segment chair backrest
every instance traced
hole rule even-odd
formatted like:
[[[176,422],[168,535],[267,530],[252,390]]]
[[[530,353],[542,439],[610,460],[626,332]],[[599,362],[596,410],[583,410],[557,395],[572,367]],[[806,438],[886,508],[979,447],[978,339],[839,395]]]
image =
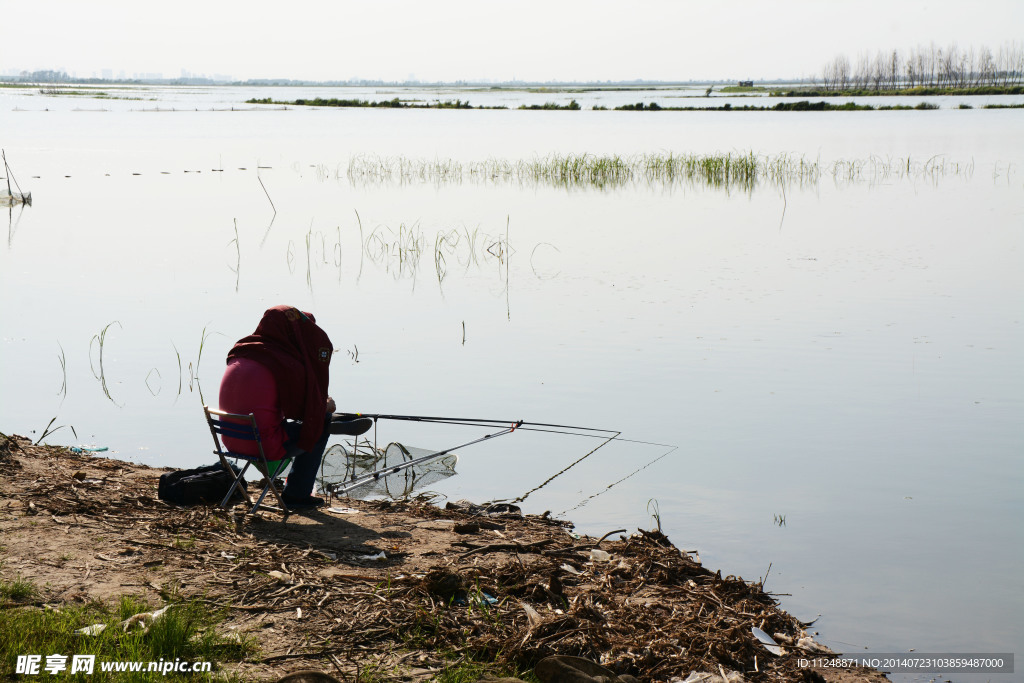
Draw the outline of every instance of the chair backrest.
[[[264,463],[269,476],[274,476],[289,462],[288,458],[277,461],[268,461],[265,456],[257,425],[253,414],[239,414],[203,407],[215,446],[215,454],[226,457],[250,459],[255,460],[257,456],[236,453],[224,447],[219,437],[224,436],[234,439],[252,441],[256,443],[259,453],[258,459]]]
[[[253,413],[247,415],[230,413],[203,406],[212,434],[217,435],[225,435],[234,439],[259,441],[258,431]],[[219,441],[215,437],[215,441],[219,446]]]

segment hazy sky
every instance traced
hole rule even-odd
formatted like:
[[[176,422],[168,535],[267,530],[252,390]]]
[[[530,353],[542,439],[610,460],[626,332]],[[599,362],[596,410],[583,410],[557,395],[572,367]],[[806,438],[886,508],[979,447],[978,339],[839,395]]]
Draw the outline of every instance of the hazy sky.
[[[237,79],[274,77],[319,80],[358,78],[394,80],[499,80],[748,79],[811,76],[839,52],[854,58],[864,52],[934,43],[998,47],[1010,41],[1024,41],[1024,0],[616,0],[434,0],[332,0],[177,0],[170,2],[127,0],[0,0],[0,16],[6,17],[0,41],[0,71],[61,69],[87,77],[105,70],[180,76],[183,69],[193,73],[230,75]]]

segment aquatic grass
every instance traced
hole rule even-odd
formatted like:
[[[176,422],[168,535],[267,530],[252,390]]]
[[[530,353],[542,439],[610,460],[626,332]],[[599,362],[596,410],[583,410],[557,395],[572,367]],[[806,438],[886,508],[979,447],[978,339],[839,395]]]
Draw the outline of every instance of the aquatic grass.
[[[970,177],[974,171],[974,162],[954,162],[940,155],[924,160],[907,157],[897,157],[836,160],[827,165],[819,159],[795,154],[763,155],[738,151],[706,154],[668,152],[636,155],[559,154],[516,160],[490,158],[482,161],[427,160],[402,157],[356,156],[350,159],[347,175],[353,185],[432,183],[438,186],[468,181],[490,184],[512,183],[527,187],[551,186],[574,190],[593,189],[605,191],[628,187],[675,188],[679,187],[708,188],[726,192],[739,191],[749,193],[762,186],[784,190],[788,187],[816,187],[823,176],[831,176],[835,183],[872,183],[890,180],[928,180],[935,182],[946,177]]]
[[[386,271],[393,273],[396,280],[408,275],[415,276],[420,258],[425,251],[426,239],[417,222],[410,226],[400,224],[397,232],[385,226],[376,227],[365,240],[363,244],[363,251],[371,261],[384,267]]]
[[[62,397],[62,403],[67,395],[67,377],[66,358],[64,349],[58,340],[58,345],[60,349],[60,354],[58,357],[62,372],[62,384],[60,389],[57,393]]]
[[[237,218],[234,219],[234,238],[226,244],[230,247],[233,244],[235,248],[236,262],[235,267],[228,266],[230,270],[236,274],[236,279],[235,292],[239,292],[240,278],[240,245],[237,221]]]
[[[462,163],[454,161],[418,160],[400,157],[356,156],[349,161],[348,177],[352,183],[429,182],[440,184],[460,182],[465,178],[480,182],[513,182],[526,185],[545,185],[573,188],[611,189],[638,184],[672,186],[685,184],[718,188],[751,190],[761,182],[773,184],[817,182],[821,165],[816,161],[790,155],[762,156],[752,153],[682,154],[670,153],[630,155],[557,154],[514,161],[499,159]]]
[[[155,372],[158,380],[162,379],[161,374],[158,368],[152,367],[145,377],[144,383],[148,391],[155,397],[162,391],[162,386],[158,385],[155,392],[150,382],[152,377]]]
[[[655,523],[657,532],[661,533],[662,531],[660,508],[657,500],[652,498],[647,502],[647,512]]]
[[[178,376],[179,382],[178,386],[177,395],[180,396],[182,392],[182,370],[183,370],[180,352],[178,350],[176,346],[172,340],[172,346],[175,352],[178,366]]]
[[[191,393],[195,389],[199,396],[201,402],[205,403],[203,397],[199,375],[199,369],[201,362],[202,353],[207,339],[215,334],[223,335],[223,333],[211,331],[207,332],[207,326],[204,326],[201,334],[201,338],[195,363],[189,361],[188,366],[189,377],[188,384],[188,388]],[[178,396],[182,394],[183,384],[182,379],[184,371],[181,355],[176,345],[172,340],[172,345],[177,359],[179,383],[178,388]]]
[[[364,237],[360,220],[360,237],[362,244],[360,259],[360,276],[364,259],[394,276],[395,280],[409,278],[415,281],[425,257],[429,255],[433,263],[434,275],[443,294],[443,286],[453,266],[460,266],[467,271],[471,268],[496,264],[499,276],[506,281],[508,260],[514,251],[508,241],[508,224],[503,235],[495,236],[483,233],[477,228],[471,230],[467,227],[440,229],[429,238],[418,222],[408,225],[402,223],[396,229],[383,225],[376,227]]]
[[[942,155],[936,155],[918,162],[913,157],[899,158],[886,158],[875,156],[858,160],[841,160],[834,162],[828,170],[837,184],[861,182],[873,183],[896,180],[926,180],[935,183],[946,177],[972,177],[975,169],[974,162],[964,163],[951,161]]]
[[[103,393],[114,405],[119,405],[113,398],[110,393],[105,372],[104,363],[104,353],[107,333],[114,324],[123,329],[121,323],[115,320],[105,326],[98,334],[93,336],[90,341],[89,352],[90,368],[95,378],[100,382]],[[98,364],[99,372],[97,373],[96,368],[93,364],[93,350],[94,344],[98,346]]]
[[[207,332],[207,328],[205,325],[202,332],[194,370],[190,362],[189,367],[191,378],[189,385],[190,392],[194,383],[201,402],[205,405],[205,401],[203,397],[199,375],[199,371],[202,353],[207,339],[214,334],[221,334],[223,333]]]

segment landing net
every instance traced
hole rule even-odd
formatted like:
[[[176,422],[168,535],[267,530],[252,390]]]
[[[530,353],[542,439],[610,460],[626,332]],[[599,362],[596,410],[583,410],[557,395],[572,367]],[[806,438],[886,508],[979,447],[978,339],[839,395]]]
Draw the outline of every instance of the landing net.
[[[406,446],[395,441],[382,448],[376,448],[367,441],[354,446],[350,444],[336,444],[327,449],[322,462],[319,481],[321,491],[337,495],[335,489],[353,480],[376,471],[391,468],[431,454],[431,450]],[[407,499],[415,492],[422,490],[454,475],[458,457],[455,453],[448,454],[369,481],[344,493],[346,497],[361,499],[384,498],[395,500]]]

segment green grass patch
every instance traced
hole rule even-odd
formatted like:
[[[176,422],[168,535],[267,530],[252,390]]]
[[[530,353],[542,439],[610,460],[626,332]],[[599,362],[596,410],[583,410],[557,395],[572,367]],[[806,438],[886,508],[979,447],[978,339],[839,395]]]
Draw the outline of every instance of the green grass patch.
[[[765,93],[769,91],[769,89],[761,86],[727,86],[719,88],[718,92],[723,93]]]
[[[520,105],[517,109],[524,110],[580,110],[581,108],[575,99],[573,99],[567,104],[560,104],[553,102],[549,102],[539,105]]]
[[[529,683],[537,682],[539,679],[530,671],[525,671],[510,667],[506,665],[483,661],[470,660],[462,661],[444,669],[433,679],[434,683],[472,683],[488,676],[496,678],[518,678]]]
[[[217,632],[216,627],[225,615],[198,601],[175,603],[144,630],[137,622],[126,629],[122,622],[155,608],[138,596],[123,596],[114,604],[94,602],[87,605],[40,609],[32,606],[4,607],[0,612],[0,679],[14,676],[19,656],[41,655],[38,676],[59,675],[70,681],[119,681],[198,680],[195,673],[183,671],[182,666],[207,661],[216,680],[237,680],[237,676],[217,674],[223,663],[240,661],[257,650],[254,638],[229,639]],[[89,674],[82,670],[71,673],[76,656],[93,656],[93,672]],[[64,656],[63,669],[50,672],[45,669],[50,655]],[[141,670],[129,673],[127,669],[116,670],[117,665],[142,662]],[[94,635],[76,633],[79,629],[93,627]],[[147,670],[151,662],[157,664],[157,670]]]
[[[60,87],[53,87],[49,88],[43,88],[39,89],[39,94],[54,96],[76,96],[101,97],[106,95],[106,93],[98,90],[77,90]]]
[[[15,602],[24,602],[32,599],[37,594],[37,589],[33,583],[19,576],[10,581],[6,580],[0,581],[0,603]]]

